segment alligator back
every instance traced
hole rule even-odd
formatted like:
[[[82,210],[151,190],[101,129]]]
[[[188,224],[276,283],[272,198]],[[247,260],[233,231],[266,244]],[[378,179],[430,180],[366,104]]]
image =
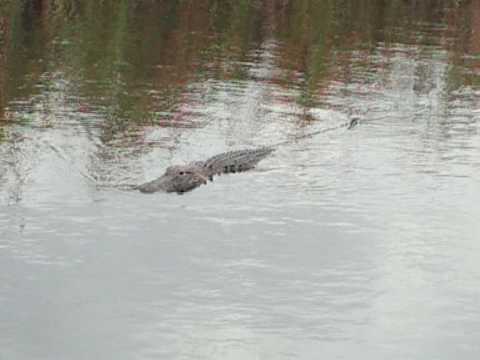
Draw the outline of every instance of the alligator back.
[[[260,147],[260,148],[240,150],[231,151],[219,154],[212,157],[203,162],[203,167],[209,176],[225,173],[231,173],[245,171],[251,169],[256,166],[256,164],[272,153],[275,149],[272,147]]]

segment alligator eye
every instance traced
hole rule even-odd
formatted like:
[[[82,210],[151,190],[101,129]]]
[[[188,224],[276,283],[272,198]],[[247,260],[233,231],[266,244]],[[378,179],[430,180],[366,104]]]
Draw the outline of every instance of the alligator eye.
[[[182,171],[181,172],[180,170],[179,175],[183,175],[186,173]]]

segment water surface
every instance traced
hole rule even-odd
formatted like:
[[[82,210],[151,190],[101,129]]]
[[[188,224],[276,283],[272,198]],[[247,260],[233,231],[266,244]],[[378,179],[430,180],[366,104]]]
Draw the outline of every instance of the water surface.
[[[352,359],[477,359],[480,352],[480,241],[480,132],[480,1],[464,1],[141,1],[7,0],[0,3],[0,359]],[[254,171],[222,177],[185,195],[161,194],[146,195],[120,189],[123,184],[135,184],[158,177],[168,165],[202,159],[229,150],[288,141]],[[352,115],[361,116],[361,125],[352,130],[340,129],[300,140],[296,137],[343,124]]]

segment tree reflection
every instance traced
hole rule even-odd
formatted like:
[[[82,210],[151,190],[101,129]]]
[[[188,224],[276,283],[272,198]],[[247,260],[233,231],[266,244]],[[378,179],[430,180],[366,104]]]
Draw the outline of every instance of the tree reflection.
[[[192,127],[199,126],[184,108],[185,103],[193,100],[189,95],[189,86],[207,79],[230,80],[254,80],[245,63],[255,62],[255,52],[267,40],[277,44],[273,58],[275,65],[283,71],[281,76],[270,80],[277,86],[287,88],[298,87],[297,105],[306,108],[318,106],[332,82],[351,83],[353,67],[384,73],[389,65],[388,58],[398,43],[415,45],[419,52],[452,33],[460,40],[448,48],[453,64],[462,65],[465,61],[464,52],[475,56],[479,49],[478,30],[479,9],[478,2],[460,1],[383,1],[306,0],[226,1],[209,0],[183,1],[33,0],[29,1],[12,0],[1,2],[0,10],[0,119],[7,119],[33,111],[32,99],[45,102],[45,96],[37,96],[48,91],[51,82],[60,78],[67,84],[65,88],[71,111],[99,115],[104,119],[96,124],[102,129],[102,140],[106,145],[120,139],[137,142],[144,126],[182,126],[189,122]],[[448,72],[452,90],[465,81],[473,84],[479,83],[476,72],[460,75],[455,66]],[[377,51],[386,59],[380,65],[370,60]],[[425,29],[425,24],[440,24],[438,28]],[[422,71],[419,76],[431,76]]]

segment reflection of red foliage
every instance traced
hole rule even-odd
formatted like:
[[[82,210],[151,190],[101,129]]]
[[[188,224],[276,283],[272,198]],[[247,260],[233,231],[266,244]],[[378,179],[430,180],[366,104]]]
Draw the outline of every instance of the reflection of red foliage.
[[[476,55],[480,54],[480,1],[472,1],[470,4],[470,12],[472,17],[471,20],[471,32],[470,49],[470,53]]]
[[[88,105],[84,104],[83,104],[79,106],[77,110],[80,112],[85,113],[90,113],[91,111]]]

